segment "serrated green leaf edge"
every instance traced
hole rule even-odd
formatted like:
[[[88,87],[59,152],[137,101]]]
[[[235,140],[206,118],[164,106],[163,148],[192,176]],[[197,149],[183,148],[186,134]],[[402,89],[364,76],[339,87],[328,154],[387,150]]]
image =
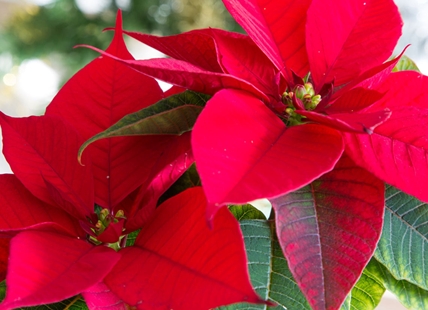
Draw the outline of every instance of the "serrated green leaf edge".
[[[136,112],[125,116],[111,127],[87,140],[80,148],[77,155],[80,163],[82,154],[86,147],[99,139],[121,136],[152,135],[180,135],[192,129],[195,122],[210,96],[190,91],[184,91],[184,92],[168,97],[148,107]]]
[[[374,255],[377,260],[388,269],[395,279],[400,280],[405,280],[418,286],[427,291],[428,289],[428,204],[423,203],[417,199],[402,192],[391,186],[386,186],[385,205],[385,213],[384,224],[381,237]]]

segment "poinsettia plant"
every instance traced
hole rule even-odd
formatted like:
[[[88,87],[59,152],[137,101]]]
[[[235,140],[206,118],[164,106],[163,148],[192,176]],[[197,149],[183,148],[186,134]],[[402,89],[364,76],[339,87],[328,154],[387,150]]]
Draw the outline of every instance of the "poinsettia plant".
[[[222,0],[246,34],[210,28],[164,37],[122,30],[121,12],[117,16],[114,38],[108,49],[99,56],[70,79],[48,106],[44,116],[16,118],[0,114],[5,154],[14,174],[0,176],[2,210],[0,218],[1,274],[6,292],[0,310],[56,303],[57,308],[122,309],[208,309],[222,306],[232,309],[264,309],[268,308],[307,309],[375,309],[386,288],[396,294],[405,306],[419,310],[428,307],[427,257],[428,189],[428,80],[403,53],[392,58],[392,52],[401,33],[402,21],[393,0],[342,1],[324,0]],[[135,60],[124,46],[124,33],[166,54],[170,58]],[[274,207],[267,217],[255,208],[262,198]],[[174,87],[163,93],[154,78],[171,83]]]

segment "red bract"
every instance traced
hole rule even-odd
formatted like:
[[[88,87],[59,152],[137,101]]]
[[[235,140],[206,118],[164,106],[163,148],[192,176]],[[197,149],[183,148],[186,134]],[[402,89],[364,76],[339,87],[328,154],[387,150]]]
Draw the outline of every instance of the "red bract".
[[[88,148],[82,156],[83,166],[77,160],[78,150],[86,138],[105,129],[129,111],[146,107],[163,97],[154,79],[140,75],[123,65],[106,58],[98,58],[84,68],[67,83],[47,110],[47,115],[38,117],[12,118],[0,113],[5,155],[15,175],[0,175],[1,194],[0,231],[2,256],[8,255],[6,280],[7,292],[0,309],[9,309],[57,302],[81,293],[91,309],[125,309],[132,307],[139,309],[205,309],[239,301],[262,302],[251,287],[246,266],[246,256],[240,226],[226,208],[217,214],[213,231],[207,228],[205,218],[206,198],[201,188],[189,189],[156,207],[157,200],[193,161],[189,135],[140,138],[129,137],[103,141]],[[119,14],[115,36],[108,51],[120,57],[129,57],[121,35],[121,19]],[[134,246],[125,247],[128,234],[138,229],[142,229]],[[1,265],[0,277],[6,266]]]
[[[393,0],[342,1],[324,0],[301,1],[223,0],[227,8],[249,36],[215,29],[203,29],[164,38],[131,32],[127,34],[169,55],[173,58],[138,61],[109,56],[143,73],[189,89],[214,95],[196,121],[192,134],[192,149],[209,204],[208,217],[212,217],[220,207],[226,204],[243,203],[259,198],[273,199],[279,230],[296,220],[302,224],[295,236],[277,232],[293,274],[314,309],[337,309],[343,301],[373,252],[381,231],[383,200],[382,180],[428,202],[428,191],[423,189],[428,180],[428,168],[426,134],[427,118],[426,77],[416,73],[390,73],[400,57],[387,61],[401,33],[402,21]],[[307,218],[300,210],[296,215],[284,201],[291,199],[304,209],[304,197],[313,201]],[[359,230],[338,213],[344,213],[374,229]],[[300,250],[312,249],[313,256],[286,250],[289,242],[293,244],[306,244]],[[305,186],[310,186],[301,198],[294,200],[289,195]],[[370,195],[363,201],[357,192],[372,188]],[[356,264],[331,254],[342,251]],[[329,235],[336,233],[342,234],[331,242]],[[336,199],[334,195],[343,195],[347,202]],[[318,181],[329,185],[319,187]],[[361,209],[368,210],[365,214],[359,213]],[[355,232],[359,238],[351,237]]]

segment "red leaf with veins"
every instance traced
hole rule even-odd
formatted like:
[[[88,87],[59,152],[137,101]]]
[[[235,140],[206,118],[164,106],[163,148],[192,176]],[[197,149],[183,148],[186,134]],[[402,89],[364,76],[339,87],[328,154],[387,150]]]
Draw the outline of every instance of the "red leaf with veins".
[[[77,160],[77,151],[84,141],[78,133],[57,117],[48,116],[21,118],[13,118],[0,113],[0,122],[3,134],[3,152],[15,175],[33,195],[48,203],[62,207],[67,212],[77,218],[85,220],[87,215],[93,212],[93,179],[90,162],[84,160],[87,166],[81,166]],[[50,193],[54,187],[56,191],[55,199],[51,198]]]
[[[207,309],[235,302],[244,301],[253,303],[262,302],[252,289],[246,267],[246,255],[242,236],[238,223],[226,207],[220,210],[214,220],[214,227],[211,231],[206,225],[205,216],[206,199],[201,188],[191,188],[164,202],[156,211],[154,218],[141,230],[134,247],[126,248],[121,251],[122,258],[105,280],[108,287],[127,303],[140,309],[172,309],[176,310],[199,309]]]
[[[363,169],[356,166],[347,156],[343,156],[334,169],[306,187],[281,197],[271,200],[276,213],[276,220],[277,232],[281,247],[288,262],[293,275],[299,286],[314,310],[338,309],[357,280],[373,254],[382,229],[384,206],[384,183]]]
[[[232,75],[247,81],[262,91],[267,95],[272,97],[276,100],[279,100],[278,87],[275,82],[275,76],[278,71],[270,61],[248,36],[236,33],[224,31],[217,31],[212,28],[212,34],[215,41],[220,63],[223,68],[224,72]]]
[[[124,116],[153,104],[163,98],[163,94],[156,81],[122,64],[107,57],[98,57],[72,77],[59,92],[47,109],[45,114],[59,116],[78,130],[84,139],[88,139],[111,126]],[[93,170],[95,181],[95,202],[104,207],[112,208],[145,181],[145,178],[153,160],[157,158],[165,149],[160,149],[164,142],[165,138],[141,137],[121,137],[112,139],[105,139],[97,141],[88,147],[93,159]],[[121,22],[121,16],[119,12],[114,39],[106,51],[124,59],[133,59],[126,48],[122,37]]]
[[[49,230],[59,232],[67,233],[73,236],[79,236],[83,238],[85,234],[76,220],[67,213],[59,208],[49,205],[33,196],[13,174],[4,174],[0,176],[0,203],[2,210],[0,213],[0,235],[12,235],[22,230]]]
[[[318,90],[324,84],[334,80],[336,86],[344,84],[368,69],[383,62],[391,55],[401,33],[401,27],[402,23],[400,15],[396,6],[392,0],[337,1],[333,0],[313,0],[307,13],[306,36],[306,43],[310,65],[311,75]]]
[[[184,61],[172,59],[165,59],[133,60],[124,60],[114,56],[96,48],[90,46],[86,46],[102,54],[125,64],[139,72],[171,84],[195,91],[207,94],[213,94],[218,91],[225,88],[239,89],[247,91],[260,98],[268,101],[268,97],[248,82],[231,75],[207,71]]]
[[[355,162],[386,182],[419,199],[428,202],[428,193],[427,189],[428,179],[428,109],[406,106],[406,102],[402,102],[403,107],[393,109],[391,118],[381,125],[377,127],[372,135],[361,135],[346,133],[344,135],[346,150],[349,155]]]
[[[221,31],[223,30],[207,29],[202,29],[198,30],[194,30],[180,34],[171,36],[160,37],[142,33],[124,31],[124,33],[141,42],[175,59],[186,61],[205,70],[222,73],[222,70],[218,63],[217,59],[216,48],[212,36],[212,31]]]
[[[292,70],[300,76],[306,75],[309,69],[305,41],[306,12],[312,0],[285,0],[281,1],[259,0],[223,0],[225,6],[238,23],[241,25],[251,38],[280,71],[286,68]]]
[[[190,131],[171,141],[169,147],[175,151],[173,152],[167,152],[160,157],[155,166],[166,167],[163,169],[153,169],[152,173],[148,179],[152,181],[146,187],[141,187],[132,205],[132,208],[129,213],[129,217],[126,223],[126,228],[129,232],[141,228],[151,216],[155,209],[160,196],[190,167],[194,161],[190,143]],[[174,154],[182,154],[178,156]]]
[[[380,86],[376,90],[385,94],[383,97],[372,109],[381,109],[389,106],[392,109],[400,109],[403,107],[415,107],[423,109],[428,109],[428,92],[426,91],[428,88],[428,77],[416,71],[403,71],[399,72],[395,72],[389,75]],[[418,118],[416,114],[414,118]]]
[[[223,90],[214,95],[200,115],[194,127],[192,135],[192,145],[197,167],[209,202],[211,207],[208,211],[209,219],[214,215],[218,207],[228,203],[235,204],[245,203],[260,198],[272,198],[300,188],[332,169],[343,152],[343,143],[340,133],[334,129],[315,124],[309,124],[287,128],[281,120],[259,100],[244,92],[233,90]]]
[[[6,277],[7,285],[6,297],[0,306],[2,310],[57,302],[74,296],[98,283],[105,277],[120,258],[120,254],[107,247],[95,247],[84,241],[69,237],[64,235],[37,231],[22,232],[12,239],[11,244],[8,272]]]

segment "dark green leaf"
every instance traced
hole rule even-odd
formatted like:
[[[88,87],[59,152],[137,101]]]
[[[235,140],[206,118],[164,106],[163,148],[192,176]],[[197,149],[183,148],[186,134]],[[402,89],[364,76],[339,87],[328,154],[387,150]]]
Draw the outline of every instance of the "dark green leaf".
[[[5,281],[1,281],[3,282],[0,282],[0,301],[2,301],[5,297],[6,288],[6,284]]]
[[[386,206],[384,224],[381,238],[378,244],[375,254],[376,259],[385,266],[394,277],[399,280],[406,280],[428,291],[428,250],[428,205],[411,196],[404,193],[391,186],[386,186],[385,204]]]
[[[249,204],[245,204],[247,205],[234,205],[229,207],[229,209],[235,217],[238,221],[254,219],[266,220],[266,218],[263,213],[253,206]]]
[[[404,55],[403,55],[395,66],[392,71],[394,72],[401,71],[411,70],[420,72],[420,71],[416,64],[408,57]]]
[[[128,115],[124,117],[115,124],[106,130],[94,136],[85,142],[81,147],[79,151],[79,160],[85,148],[90,144],[100,139],[112,137],[123,136],[148,135],[180,135],[191,130],[198,116],[209,99],[210,96],[190,91],[186,91],[166,98],[146,108],[134,113]]]
[[[310,307],[293,278],[275,236],[274,230],[271,222],[263,220],[246,220],[241,222],[241,227],[244,237],[248,258],[248,264],[252,283],[257,292],[262,298],[269,300],[278,305],[275,307],[269,307],[262,305],[257,305],[242,303],[220,308],[227,310],[248,310],[271,309],[279,310],[285,308],[289,310],[310,310]]]

